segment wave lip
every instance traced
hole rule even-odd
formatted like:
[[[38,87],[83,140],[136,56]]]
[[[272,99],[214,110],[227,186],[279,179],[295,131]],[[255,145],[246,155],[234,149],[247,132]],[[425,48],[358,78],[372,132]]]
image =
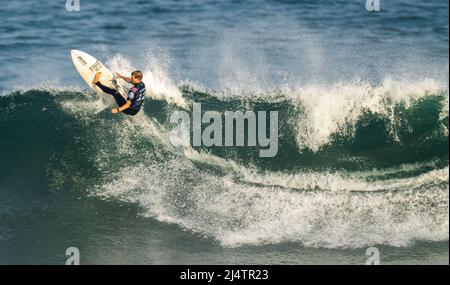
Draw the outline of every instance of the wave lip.
[[[344,84],[340,83],[330,87],[313,86],[298,88],[291,93],[292,99],[297,105],[299,115],[296,121],[298,128],[296,139],[300,149],[306,148],[316,151],[331,141],[333,134],[341,132],[344,125],[350,127],[348,135],[354,135],[355,126],[359,119],[367,112],[376,114],[388,121],[388,131],[393,139],[398,139],[397,133],[397,125],[400,118],[396,111],[400,105],[407,110],[422,99],[432,95],[438,96],[448,101],[448,90],[446,86],[438,81],[431,79],[426,79],[414,82],[408,81],[396,81],[387,78],[380,86],[373,86],[369,83],[361,82],[353,84]],[[448,114],[448,104],[442,104],[441,113]]]

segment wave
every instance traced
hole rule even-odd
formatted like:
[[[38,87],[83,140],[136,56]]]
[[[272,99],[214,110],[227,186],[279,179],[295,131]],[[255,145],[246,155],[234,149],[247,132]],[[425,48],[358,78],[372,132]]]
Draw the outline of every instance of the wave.
[[[41,173],[44,167],[48,187],[53,190],[77,191],[91,196],[139,204],[143,216],[154,218],[162,222],[174,223],[205,238],[211,238],[227,247],[293,242],[309,247],[354,248],[378,244],[406,246],[417,240],[448,240],[448,90],[437,82],[428,79],[418,82],[395,82],[387,80],[379,87],[359,82],[329,86],[283,89],[253,96],[207,92],[188,85],[177,88],[168,82],[159,94],[149,96],[143,111],[134,117],[111,115],[108,107],[97,95],[80,90],[48,89],[9,92],[0,97],[0,121],[3,127],[1,145],[3,160],[0,165],[5,170],[1,179],[8,183],[8,169],[16,169],[32,158],[23,179],[32,179],[32,173]],[[258,158],[257,149],[233,147],[221,148],[192,147],[176,148],[169,143],[170,126],[169,119],[174,110],[190,110],[193,102],[200,102],[205,110],[278,110],[280,115],[280,143],[278,155],[271,159]],[[164,98],[166,92],[173,94]]]

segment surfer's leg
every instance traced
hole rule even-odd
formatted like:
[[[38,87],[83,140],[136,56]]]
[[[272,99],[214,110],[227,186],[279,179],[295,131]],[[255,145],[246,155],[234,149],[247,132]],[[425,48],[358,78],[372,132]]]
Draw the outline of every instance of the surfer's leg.
[[[130,108],[127,109],[126,109],[123,111],[122,112],[128,115],[134,116],[135,115],[139,112]]]
[[[104,92],[108,94],[112,95],[117,92],[117,90],[109,88],[110,87],[105,86],[99,82],[97,82],[96,85],[98,87]]]
[[[112,95],[119,107],[120,107],[126,103],[126,101],[118,91],[114,89],[112,89],[103,85],[99,82],[97,82],[96,85],[97,86],[104,92],[108,94]]]
[[[126,103],[126,99],[121,96],[123,95],[120,95],[120,93],[116,91],[114,94],[111,94],[114,98],[119,107],[123,106]]]

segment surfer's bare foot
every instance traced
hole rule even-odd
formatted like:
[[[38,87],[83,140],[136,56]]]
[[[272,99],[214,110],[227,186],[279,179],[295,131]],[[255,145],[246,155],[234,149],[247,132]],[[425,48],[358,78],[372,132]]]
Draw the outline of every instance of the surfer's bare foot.
[[[95,84],[100,81],[101,73],[102,72],[97,72],[95,75],[93,80],[92,83]]]

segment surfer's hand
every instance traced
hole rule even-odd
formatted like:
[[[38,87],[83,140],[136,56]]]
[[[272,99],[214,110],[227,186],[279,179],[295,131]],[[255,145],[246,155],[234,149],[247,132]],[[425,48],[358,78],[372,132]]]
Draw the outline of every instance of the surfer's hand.
[[[122,78],[124,77],[120,74],[116,72],[116,77],[118,78]]]
[[[119,108],[114,108],[110,111],[114,114],[115,114],[119,112]]]

